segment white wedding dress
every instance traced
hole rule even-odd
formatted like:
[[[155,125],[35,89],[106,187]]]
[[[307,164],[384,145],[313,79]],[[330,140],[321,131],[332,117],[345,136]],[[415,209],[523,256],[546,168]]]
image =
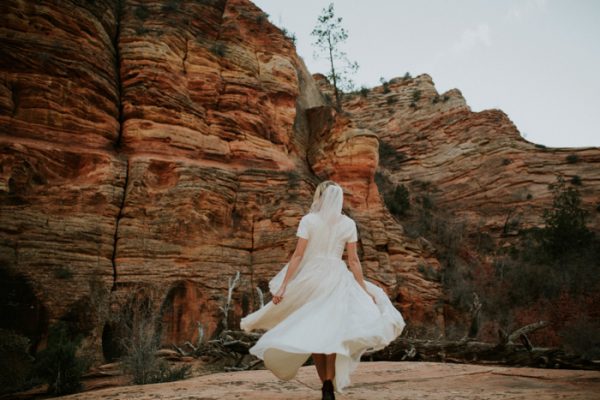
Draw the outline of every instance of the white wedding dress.
[[[243,330],[263,329],[267,330],[250,350],[252,354],[263,360],[265,365],[280,379],[287,380],[294,378],[298,370],[313,353],[336,353],[334,387],[336,391],[342,393],[344,387],[350,384],[350,375],[358,365],[364,351],[382,349],[401,334],[406,324],[401,314],[394,306],[381,288],[365,280],[368,291],[376,297],[376,304],[358,283],[342,258],[345,243],[358,241],[355,221],[341,213],[341,204],[342,190],[337,191],[330,186],[323,193],[324,202],[337,205],[336,219],[325,213],[312,212],[302,217],[296,235],[309,240],[304,255],[295,275],[290,279],[281,302],[276,305],[271,301],[258,310],[242,318],[240,325]],[[275,294],[281,286],[289,263],[269,281],[270,293]]]

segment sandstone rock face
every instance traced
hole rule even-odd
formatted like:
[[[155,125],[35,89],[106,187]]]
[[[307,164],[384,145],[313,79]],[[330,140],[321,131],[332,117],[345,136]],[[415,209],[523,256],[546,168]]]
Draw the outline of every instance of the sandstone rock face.
[[[499,229],[511,204],[523,223],[540,223],[527,212],[549,200],[545,185],[553,180],[551,168],[581,176],[586,206],[598,200],[598,149],[538,149],[520,138],[514,125],[500,111],[471,112],[457,89],[432,102],[437,94],[428,76],[390,83],[390,94],[378,88],[344,103],[349,114],[335,112],[327,103],[323,76],[311,76],[290,39],[248,0],[166,1],[101,0],[60,5],[50,1],[25,2],[6,0],[0,30],[0,276],[2,295],[2,325],[30,336],[39,348],[51,324],[66,319],[86,334],[86,348],[110,360],[119,354],[119,320],[136,300],[151,306],[163,345],[196,340],[201,330],[207,338],[222,328],[229,278],[240,272],[227,323],[236,328],[240,317],[260,306],[257,287],[266,293],[268,280],[287,262],[295,246],[297,222],[309,208],[315,183],[323,179],[335,179],[346,189],[345,211],[358,222],[361,258],[366,277],[384,288],[407,319],[409,329],[423,325],[445,328],[441,283],[426,277],[422,268],[441,269],[435,250],[425,239],[411,239],[386,208],[373,178],[380,167],[379,140],[407,155],[397,167],[385,171],[397,182],[428,182],[439,189],[438,204],[476,221],[485,217],[487,230]],[[572,152],[578,156],[576,164],[564,160]],[[411,106],[416,88],[422,96]]]
[[[381,142],[385,159],[380,160],[376,170],[393,184],[407,187],[411,202],[444,216],[436,221],[428,217],[411,216],[401,221],[407,229],[410,223],[433,225],[441,222],[445,227],[447,239],[456,241],[458,259],[469,264],[473,275],[494,277],[494,252],[519,240],[519,230],[544,226],[543,210],[552,206],[552,192],[548,185],[555,183],[558,175],[577,187],[582,196],[582,207],[588,211],[588,227],[600,233],[600,148],[548,148],[525,141],[509,118],[500,110],[473,112],[457,89],[439,94],[428,74],[412,78],[395,78],[379,87],[344,97],[343,108],[356,126],[376,134]],[[516,323],[527,324],[541,319],[553,321],[551,328],[534,337],[547,345],[560,345],[560,340],[552,329],[559,329],[570,318],[593,310],[598,306],[584,307],[579,300],[566,303],[561,300],[559,308],[569,310],[558,315],[554,308],[533,306],[528,310],[520,310],[528,315]],[[469,326],[466,316],[445,305],[443,315],[445,325]],[[487,321],[480,334],[487,340],[497,340],[498,322]],[[330,92],[329,83],[316,73],[315,78],[325,94]],[[598,304],[597,296],[590,302]]]
[[[0,194],[2,226],[1,260],[3,285],[21,288],[6,295],[5,311],[30,310],[2,323],[30,335],[41,347],[49,325],[60,319],[70,321],[87,334],[86,346],[109,359],[118,354],[118,317],[133,299],[143,298],[152,305],[164,345],[197,340],[200,326],[208,338],[220,328],[229,278],[240,272],[241,277],[234,294],[228,325],[236,326],[240,317],[258,307],[258,291],[288,260],[294,247],[297,224],[310,205],[314,185],[322,178],[338,179],[347,190],[346,211],[358,220],[366,277],[385,287],[409,320],[444,324],[435,305],[441,294],[438,287],[415,274],[417,262],[425,257],[417,243],[405,242],[401,229],[382,205],[372,178],[378,162],[376,136],[328,108],[316,84],[289,40],[249,0],[160,2],[109,1],[78,2],[68,9],[50,2],[6,2],[2,26],[0,111],[1,141]]]
[[[311,140],[307,156],[312,170],[318,177],[332,179],[340,183],[346,192],[345,196],[350,206],[350,214],[358,223],[359,228],[361,264],[368,278],[386,288],[407,320],[412,321],[415,326],[424,324],[444,329],[443,310],[439,301],[443,296],[440,283],[425,279],[419,271],[420,266],[429,265],[439,271],[440,265],[434,253],[424,250],[419,242],[404,235],[403,229],[391,215],[383,203],[374,180],[379,158],[377,137],[371,130],[358,128],[355,123],[347,116],[334,113],[331,107],[317,107],[306,110],[311,130]]]
[[[11,2],[3,2],[0,52],[1,102],[0,212],[2,231],[0,254],[3,282],[9,288],[17,282],[27,282],[19,286],[26,296],[4,292],[2,302],[3,326],[22,331],[23,326],[36,327],[25,331],[37,344],[44,335],[49,324],[59,318],[70,318],[70,312],[90,300],[91,286],[112,286],[114,272],[113,259],[116,222],[122,200],[126,163],[112,148],[119,135],[119,98],[117,61],[114,45],[117,31],[116,2],[96,2],[86,7],[74,6],[67,9],[54,2]],[[93,321],[83,321],[83,329],[96,343],[102,329]]]
[[[355,95],[345,100],[343,108],[352,114],[352,119],[356,124],[377,134],[380,139],[400,154],[400,161],[381,168],[397,183],[406,185],[414,195],[427,192],[439,208],[447,210],[468,223],[496,235],[504,228],[507,218],[514,222],[513,227],[542,226],[542,210],[551,204],[552,194],[547,185],[556,182],[556,175],[563,175],[567,181],[576,176],[580,177],[583,206],[590,211],[590,227],[600,229],[600,213],[595,210],[600,201],[600,148],[549,148],[531,143],[523,139],[514,123],[502,111],[493,109],[473,113],[457,88],[442,94],[437,92],[430,76],[424,74],[413,78],[394,78],[384,86],[374,88],[365,96]],[[321,85],[328,85],[321,79]]]

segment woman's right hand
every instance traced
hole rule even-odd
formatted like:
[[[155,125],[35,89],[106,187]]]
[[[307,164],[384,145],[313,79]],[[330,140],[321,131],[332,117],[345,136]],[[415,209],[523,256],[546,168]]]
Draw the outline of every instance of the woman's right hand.
[[[274,304],[278,304],[283,298],[284,293],[285,293],[286,286],[284,283],[273,297],[273,302]]]

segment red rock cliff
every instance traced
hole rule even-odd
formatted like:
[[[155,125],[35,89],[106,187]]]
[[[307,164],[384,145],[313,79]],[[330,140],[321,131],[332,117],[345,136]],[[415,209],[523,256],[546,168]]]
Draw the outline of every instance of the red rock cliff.
[[[577,150],[582,163],[568,164],[563,159],[571,150],[540,150],[519,138],[515,127],[500,111],[470,112],[458,91],[448,93],[448,99],[429,105],[435,90],[428,76],[390,84],[391,93],[383,94],[377,87],[365,98],[357,97],[344,104],[350,114],[338,113],[328,106],[316,82],[297,55],[293,44],[260,10],[247,0],[159,1],[103,0],[65,4],[50,1],[22,2],[9,0],[3,3],[0,55],[0,195],[1,229],[0,267],[6,311],[15,317],[3,320],[4,327],[15,328],[42,343],[49,325],[60,319],[71,321],[87,335],[87,347],[111,359],[119,334],[114,322],[134,298],[145,298],[159,318],[163,344],[196,340],[199,322],[209,336],[219,329],[229,278],[241,271],[240,283],[235,290],[229,324],[235,326],[241,316],[259,307],[256,286],[266,291],[266,282],[286,263],[294,248],[297,223],[310,205],[314,185],[321,179],[337,179],[346,191],[345,211],[358,221],[361,259],[368,278],[384,286],[411,326],[431,325],[444,329],[443,295],[440,283],[423,275],[422,265],[439,271],[440,265],[431,246],[421,238],[412,240],[385,207],[373,178],[379,164],[379,139],[408,155],[400,169],[387,171],[396,182],[431,181],[444,190],[439,204],[476,219],[484,215],[491,230],[503,222],[506,208],[492,205],[500,199],[522,207],[523,221],[528,220],[527,207],[537,207],[546,200],[540,188],[552,178],[549,165],[584,178],[586,203],[598,192],[598,149]],[[411,91],[418,86],[423,93],[414,110],[409,107]]]
[[[358,220],[364,266],[368,277],[386,287],[410,321],[443,324],[436,303],[441,294],[438,285],[422,280],[415,271],[419,259],[437,263],[415,243],[404,240],[402,230],[381,204],[373,178],[378,159],[376,136],[330,110],[290,40],[249,1],[118,1],[75,2],[68,7],[51,1],[25,2],[10,1],[3,3],[0,96],[1,155],[0,195],[2,218],[2,282],[7,287],[18,287],[8,307],[20,315],[3,323],[41,341],[50,325],[59,319],[70,320],[86,333],[88,346],[110,358],[119,337],[113,322],[134,296],[147,298],[160,318],[163,343],[179,343],[197,338],[197,323],[203,324],[208,336],[217,330],[229,279],[239,270],[242,278],[234,293],[230,325],[258,306],[256,286],[266,289],[266,281],[287,262],[295,244],[294,234],[300,217],[307,211],[317,179],[337,178],[347,190],[346,211]]]

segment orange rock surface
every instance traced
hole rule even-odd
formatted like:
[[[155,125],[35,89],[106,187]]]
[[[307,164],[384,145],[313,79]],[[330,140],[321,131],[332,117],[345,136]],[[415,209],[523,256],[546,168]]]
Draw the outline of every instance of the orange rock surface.
[[[379,138],[400,154],[402,160],[382,167],[395,183],[405,184],[413,193],[429,193],[438,207],[451,212],[471,225],[496,234],[503,229],[507,217],[517,223],[512,226],[527,227],[543,225],[542,209],[551,206],[552,194],[547,185],[556,182],[556,175],[563,175],[567,181],[578,175],[581,181],[580,190],[584,207],[590,211],[589,225],[594,229],[600,228],[600,213],[595,210],[600,203],[600,149],[596,147],[582,148],[549,148],[526,141],[509,117],[500,110],[495,109],[473,112],[457,89],[438,94],[430,75],[423,74],[413,78],[393,78],[387,85],[387,93],[383,85],[370,90],[366,96],[355,95],[346,99],[344,109],[349,112],[357,125],[376,133]],[[328,85],[320,78],[321,86]]]
[[[322,79],[311,75],[289,39],[250,0],[172,1],[99,0],[63,6],[50,1],[25,2],[6,0],[0,29],[0,280],[4,287],[3,326],[25,333],[41,347],[50,325],[61,319],[73,322],[86,336],[86,348],[111,360],[119,338],[115,322],[134,296],[147,299],[158,318],[164,345],[197,340],[199,323],[208,338],[219,329],[229,280],[238,270],[242,277],[234,292],[229,325],[235,327],[241,317],[259,306],[257,287],[266,292],[268,280],[287,262],[295,246],[297,222],[310,206],[314,185],[321,179],[337,179],[346,191],[345,211],[358,222],[361,258],[367,278],[385,288],[411,326],[429,325],[444,329],[443,294],[440,283],[425,278],[418,266],[441,267],[428,242],[408,237],[383,203],[373,176],[379,166],[379,139],[407,155],[398,170],[388,171],[396,182],[427,181],[440,188],[439,204],[497,231],[509,207],[516,207],[524,223],[539,223],[532,212],[550,201],[544,185],[554,180],[554,170],[581,176],[586,207],[598,200],[600,150],[539,149],[520,138],[514,125],[499,111],[471,112],[457,90],[447,93],[448,100],[431,103],[437,93],[429,76],[390,83],[391,93],[383,94],[380,87],[344,103],[348,114],[333,111],[321,93]],[[423,91],[415,109],[408,105],[415,87]],[[574,152],[579,162],[569,164],[564,158]]]

